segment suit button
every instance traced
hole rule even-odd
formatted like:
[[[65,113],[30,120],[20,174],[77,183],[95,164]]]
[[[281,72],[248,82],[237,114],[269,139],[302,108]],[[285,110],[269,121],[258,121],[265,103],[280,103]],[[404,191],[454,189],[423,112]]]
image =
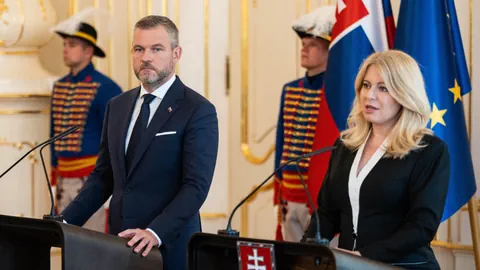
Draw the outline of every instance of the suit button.
[[[127,187],[125,190],[125,193],[129,193],[130,191],[129,187],[128,189]]]

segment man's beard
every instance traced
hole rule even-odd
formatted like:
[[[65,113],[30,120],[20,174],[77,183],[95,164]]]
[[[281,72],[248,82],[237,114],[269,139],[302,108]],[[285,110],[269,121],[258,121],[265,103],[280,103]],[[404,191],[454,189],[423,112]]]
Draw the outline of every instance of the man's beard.
[[[142,63],[139,70],[136,70],[135,73],[136,77],[144,84],[151,85],[155,85],[164,83],[168,77],[172,72],[174,68],[174,62],[170,61],[169,65],[164,69],[159,71],[151,65],[147,63]],[[147,68],[154,71],[156,75],[152,75],[154,76],[148,74],[144,75],[140,74],[143,69],[144,69]]]

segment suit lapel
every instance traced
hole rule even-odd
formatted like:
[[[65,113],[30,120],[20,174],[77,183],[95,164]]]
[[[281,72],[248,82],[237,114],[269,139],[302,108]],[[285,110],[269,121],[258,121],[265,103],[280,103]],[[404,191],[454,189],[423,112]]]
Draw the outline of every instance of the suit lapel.
[[[150,144],[154,138],[157,131],[161,130],[164,125],[177,110],[180,106],[176,103],[184,97],[184,87],[185,87],[178,77],[177,77],[165,96],[161,102],[145,132],[142,137],[130,169],[127,175],[127,180],[141,159]]]
[[[126,139],[130,122],[132,117],[135,106],[136,101],[140,91],[140,87],[132,89],[129,93],[131,95],[127,98],[126,103],[124,108],[129,108],[126,110],[122,110],[124,113],[120,117],[120,123],[118,127],[118,130],[123,132],[120,137],[120,140],[117,145],[119,150],[117,154],[119,163],[120,172],[125,180],[126,179],[125,156],[125,147]]]

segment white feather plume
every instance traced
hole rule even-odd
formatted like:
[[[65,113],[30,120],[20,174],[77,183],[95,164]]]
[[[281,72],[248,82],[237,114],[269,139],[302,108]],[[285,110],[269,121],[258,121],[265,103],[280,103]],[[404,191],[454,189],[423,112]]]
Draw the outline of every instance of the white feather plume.
[[[110,23],[111,15],[108,11],[101,9],[93,7],[89,7],[73,15],[67,19],[58,23],[58,24],[51,28],[50,29],[51,32],[56,32],[56,31],[68,34],[68,35],[72,35],[78,31],[81,23],[84,22],[84,23],[88,22],[88,19],[97,17],[102,18],[102,22],[106,19],[108,26],[108,32],[111,32]]]
[[[295,21],[292,26],[296,31],[298,31],[311,34],[318,37],[322,37],[331,36],[332,30],[334,25],[336,21],[335,15],[336,7],[335,5],[325,5],[313,10],[309,13],[302,16]]]

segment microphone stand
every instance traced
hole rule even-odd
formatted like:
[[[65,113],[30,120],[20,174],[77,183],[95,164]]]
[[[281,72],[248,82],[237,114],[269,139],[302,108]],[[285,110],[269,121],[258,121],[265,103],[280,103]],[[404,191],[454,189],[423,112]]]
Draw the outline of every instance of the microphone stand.
[[[332,146],[329,146],[309,153],[290,160],[280,166],[271,174],[259,185],[254,189],[239,203],[235,207],[230,215],[226,228],[226,229],[222,230],[218,230],[217,233],[221,235],[232,236],[238,237],[240,232],[232,229],[231,224],[233,217],[236,211],[254,194],[271,179],[271,177],[281,170],[287,165],[293,162],[297,162],[303,159],[307,158],[326,152],[333,150],[336,147]]]
[[[315,207],[313,200],[304,180],[300,170],[299,165],[300,160],[297,160],[295,164],[296,169],[304,189],[307,195],[309,205],[312,209],[316,220],[316,233],[314,238],[307,238],[306,241],[307,243],[311,243],[328,246],[329,244],[329,240],[321,237],[320,224],[320,220],[319,215],[316,208]]]

